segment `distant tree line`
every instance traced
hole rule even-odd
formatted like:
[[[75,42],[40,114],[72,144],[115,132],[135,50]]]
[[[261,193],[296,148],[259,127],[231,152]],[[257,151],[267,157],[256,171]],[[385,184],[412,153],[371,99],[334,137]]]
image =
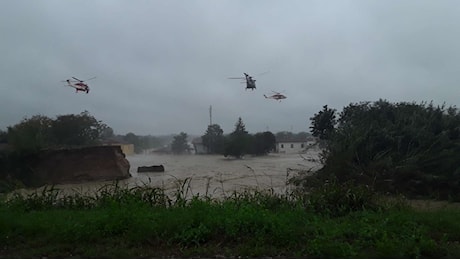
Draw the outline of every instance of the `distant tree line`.
[[[431,103],[411,103],[405,102],[393,103],[383,100],[373,102],[352,103],[345,107],[338,115],[335,109],[331,109],[326,106],[311,118],[311,131],[313,135],[321,139],[324,144],[324,150],[321,157],[324,167],[311,178],[306,178],[303,186],[318,185],[311,179],[333,181],[344,182],[351,181],[370,186],[381,192],[400,193],[414,197],[419,196],[446,199],[460,200],[460,114],[456,107],[436,106]]]
[[[229,134],[225,135],[220,125],[216,124],[209,125],[205,133],[201,137],[202,143],[206,150],[206,154],[220,154],[226,157],[229,156],[240,158],[247,154],[254,155],[265,155],[276,150],[276,139],[298,139],[305,140],[312,135],[307,132],[294,133],[286,131],[276,133],[276,135],[268,131],[251,134],[246,131],[245,125],[240,116],[236,123],[233,131]],[[179,134],[174,136],[171,145],[171,152],[174,154],[178,154],[189,153],[191,149],[188,144],[187,140],[188,136],[184,131]]]
[[[79,114],[59,115],[54,119],[41,115],[37,115],[24,119],[19,123],[13,126],[8,127],[6,133],[2,134],[3,138],[14,150],[21,151],[36,151],[45,148],[68,146],[81,146],[98,144],[102,139],[113,137],[113,130],[105,124],[97,120],[86,111]]]
[[[201,137],[203,144],[206,148],[209,154],[222,154],[226,157],[231,156],[238,158],[242,158],[245,154],[259,155],[263,155],[267,154],[275,149],[275,145],[276,139],[274,134],[268,131],[261,133],[257,133],[253,135],[248,133],[245,128],[245,125],[240,116],[235,125],[235,129],[230,134],[226,135],[218,124],[209,125],[204,135]]]
[[[226,157],[229,156],[240,158],[247,154],[254,155],[264,155],[276,150],[276,139],[296,139],[305,140],[312,135],[307,132],[294,133],[286,131],[276,133],[276,135],[268,131],[251,134],[247,132],[243,121],[240,116],[236,123],[233,131],[229,134],[225,135],[220,125],[216,124],[209,125],[205,133],[201,137],[202,143],[205,148],[205,154],[220,154]],[[188,136],[184,131],[179,134],[173,136],[173,139],[170,143],[170,152],[174,154],[179,154],[190,153],[192,149],[188,143]]]
[[[30,166],[37,157],[41,149],[82,146],[97,145],[103,140],[113,136],[113,130],[102,122],[97,120],[86,111],[79,114],[59,115],[54,119],[41,115],[36,115],[29,118],[25,118],[17,124],[7,128],[7,131],[0,131],[0,143],[7,143],[7,149],[2,148],[0,151],[0,192],[11,189],[18,183],[33,185],[31,183],[33,173]]]
[[[140,153],[147,149],[156,148],[161,146],[165,144],[170,141],[168,140],[171,138],[164,138],[155,136],[147,135],[145,136],[137,135],[131,132],[130,132],[125,135],[119,135],[115,136],[116,141],[117,140],[121,140],[124,142],[129,143],[134,145],[134,152],[136,153]]]
[[[79,114],[59,115],[54,119],[41,115],[37,115],[24,119],[19,123],[13,126],[8,127],[6,131],[0,130],[0,143],[8,143],[14,150],[27,151],[36,151],[46,148],[95,145],[107,142],[121,142],[133,144],[136,153],[141,153],[143,150],[162,146],[170,142],[173,136],[154,136],[148,135],[144,136],[135,134],[131,132],[124,135],[115,135],[113,129],[102,122],[97,120],[86,111]]]

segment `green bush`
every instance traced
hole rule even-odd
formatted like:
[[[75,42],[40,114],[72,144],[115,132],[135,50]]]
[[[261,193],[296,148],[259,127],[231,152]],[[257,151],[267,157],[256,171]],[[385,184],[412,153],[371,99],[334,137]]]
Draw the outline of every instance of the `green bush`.
[[[326,214],[332,216],[341,216],[346,215],[352,212],[366,210],[372,210],[374,211],[382,209],[378,202],[379,195],[373,191],[370,187],[361,185],[357,186],[352,182],[340,183],[334,182],[328,182],[323,185],[311,189],[306,197],[307,207],[317,213]]]
[[[379,191],[395,194],[402,193],[412,197],[427,197],[445,199],[460,200],[460,114],[456,108],[423,103],[392,103],[382,100],[375,102],[364,102],[348,105],[340,114],[335,127],[323,142],[327,143],[322,159],[324,166],[320,171],[322,175],[333,177],[340,183],[352,180],[358,183],[370,186]]]

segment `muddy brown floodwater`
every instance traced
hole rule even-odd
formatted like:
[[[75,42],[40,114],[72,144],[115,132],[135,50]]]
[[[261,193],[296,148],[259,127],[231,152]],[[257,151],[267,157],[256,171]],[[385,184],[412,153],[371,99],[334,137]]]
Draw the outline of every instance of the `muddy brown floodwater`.
[[[257,157],[247,156],[243,159],[226,158],[221,155],[170,155],[144,154],[127,156],[130,166],[131,178],[120,181],[119,184],[129,187],[140,186],[144,185],[163,188],[169,194],[175,193],[183,184],[187,196],[200,195],[208,195],[214,198],[230,195],[234,191],[240,191],[248,189],[272,189],[277,193],[284,193],[288,188],[286,184],[287,179],[293,176],[299,170],[318,169],[321,165],[313,160],[318,159],[318,151],[310,151],[302,154],[272,154]],[[81,184],[74,184],[56,185],[55,188],[68,191],[88,192],[95,191],[104,185],[114,182],[89,182]],[[136,173],[138,166],[164,165],[165,172]]]
[[[183,155],[179,156],[167,155],[139,155],[128,157],[131,165],[130,171],[133,177],[129,181],[134,181],[138,184],[147,183],[150,185],[161,186],[168,190],[175,190],[187,180],[186,184],[192,195],[211,195],[212,197],[224,195],[230,192],[256,188],[261,189],[272,189],[276,192],[284,192],[286,189],[286,180],[299,170],[315,169],[319,167],[319,164],[305,159],[308,158],[317,158],[317,153],[311,153],[307,154],[271,154],[266,156],[256,157],[252,157],[248,156],[243,159],[238,159],[226,158],[220,155]],[[138,166],[148,166],[162,164],[165,168],[165,173],[137,173],[136,171]]]

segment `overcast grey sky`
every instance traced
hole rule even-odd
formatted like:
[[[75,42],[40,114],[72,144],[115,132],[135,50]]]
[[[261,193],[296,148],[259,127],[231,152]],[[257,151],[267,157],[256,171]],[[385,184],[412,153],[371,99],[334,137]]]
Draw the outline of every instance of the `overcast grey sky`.
[[[406,101],[432,101],[436,104],[459,105],[460,1],[429,0],[338,1],[214,0],[175,1],[109,0],[86,1],[43,0],[39,1],[5,0],[0,2],[0,129],[4,130],[25,118],[40,114],[54,118],[58,115],[77,114],[86,110],[97,119],[111,126],[117,134],[135,133],[141,135],[176,134],[183,131],[191,135],[203,135],[209,123],[209,105],[213,106],[213,123],[219,124],[226,134],[232,132],[237,119],[241,116],[248,132],[309,131],[309,118],[326,104],[340,110],[351,102],[374,101],[380,98],[393,102]],[[98,77],[88,82],[91,89],[90,94],[78,93],[60,81],[73,77],[84,78]],[[244,71],[257,79],[256,91],[246,91],[244,83],[226,78],[242,76]],[[282,91],[288,98],[280,102],[263,98],[272,91]]]

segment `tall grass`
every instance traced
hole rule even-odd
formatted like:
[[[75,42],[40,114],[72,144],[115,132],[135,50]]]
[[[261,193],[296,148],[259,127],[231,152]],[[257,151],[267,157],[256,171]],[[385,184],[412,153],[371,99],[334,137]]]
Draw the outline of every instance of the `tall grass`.
[[[460,211],[456,210],[431,212],[414,211],[399,201],[391,201],[349,184],[348,188],[331,185],[317,190],[310,194],[293,193],[279,195],[271,190],[250,190],[230,193],[219,199],[214,199],[207,195],[190,194],[190,178],[178,182],[176,192],[169,196],[160,188],[144,186],[132,188],[124,187],[116,183],[103,186],[93,194],[85,193],[65,194],[53,187],[48,187],[39,192],[26,195],[16,194],[0,202],[0,257],[48,257],[61,258],[65,257],[102,258],[179,257],[260,257],[371,258],[460,257],[459,237],[460,227],[457,223]]]

